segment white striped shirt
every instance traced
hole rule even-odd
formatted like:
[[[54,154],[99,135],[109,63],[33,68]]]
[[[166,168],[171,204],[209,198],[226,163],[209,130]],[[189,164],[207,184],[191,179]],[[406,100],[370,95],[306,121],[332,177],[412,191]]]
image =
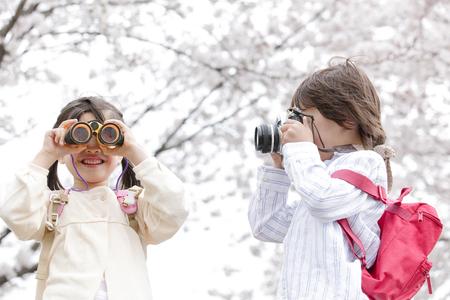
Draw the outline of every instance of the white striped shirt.
[[[342,218],[347,218],[353,231],[361,240],[366,250],[368,267],[372,265],[375,260],[379,245],[379,228],[377,222],[386,207],[358,189],[342,180],[329,177],[335,170],[350,169],[366,176],[376,183],[386,188],[387,182],[384,160],[375,152],[366,150],[344,153],[335,153],[332,159],[324,162],[321,161],[316,145],[309,142],[287,143],[283,148],[284,164],[285,170],[264,166],[258,169],[257,190],[249,206],[249,220],[254,236],[263,241],[283,243],[284,249],[282,271],[278,286],[277,299],[290,300],[309,299],[313,300],[326,299],[367,299],[361,288],[361,268],[360,261],[354,257],[339,225],[335,221]],[[291,184],[302,199],[288,205],[287,198]]]

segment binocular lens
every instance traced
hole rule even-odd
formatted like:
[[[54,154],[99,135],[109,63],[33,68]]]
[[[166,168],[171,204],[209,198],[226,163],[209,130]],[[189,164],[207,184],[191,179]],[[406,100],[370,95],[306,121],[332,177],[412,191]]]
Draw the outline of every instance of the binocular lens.
[[[105,124],[101,130],[99,137],[100,141],[105,144],[116,144],[118,140],[120,135],[120,131],[119,127],[114,124],[107,124],[106,126]]]
[[[72,129],[71,135],[74,142],[77,143],[84,143],[88,142],[91,136],[91,132],[90,127],[86,124],[80,123]]]

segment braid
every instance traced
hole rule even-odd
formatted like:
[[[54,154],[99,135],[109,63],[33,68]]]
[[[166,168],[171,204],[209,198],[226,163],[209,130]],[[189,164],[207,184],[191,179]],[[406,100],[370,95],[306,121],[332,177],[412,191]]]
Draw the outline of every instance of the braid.
[[[392,171],[391,169],[390,162],[390,158],[391,158],[395,156],[395,152],[393,148],[389,146],[382,144],[383,145],[378,145],[373,148],[373,150],[382,156],[386,165],[387,176],[388,184],[388,192],[390,192],[392,187],[393,181]]]

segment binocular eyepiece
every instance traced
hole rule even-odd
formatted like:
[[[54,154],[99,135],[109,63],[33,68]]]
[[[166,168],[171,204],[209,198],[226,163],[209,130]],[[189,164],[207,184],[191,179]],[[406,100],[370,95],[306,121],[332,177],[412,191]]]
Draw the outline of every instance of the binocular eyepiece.
[[[108,123],[102,124],[95,120],[87,122],[78,122],[72,125],[66,134],[64,140],[66,144],[84,144],[88,143],[92,136],[92,135],[96,135],[98,142],[104,145],[112,147],[118,146],[122,145],[124,141],[124,137],[119,126],[114,123]]]
[[[282,124],[282,120],[278,118],[274,124],[264,124],[260,125],[255,128],[254,139],[255,150],[264,153],[281,153],[281,135],[280,128]],[[304,114],[300,111],[296,107],[288,109],[287,119],[295,120],[303,123],[303,118]]]

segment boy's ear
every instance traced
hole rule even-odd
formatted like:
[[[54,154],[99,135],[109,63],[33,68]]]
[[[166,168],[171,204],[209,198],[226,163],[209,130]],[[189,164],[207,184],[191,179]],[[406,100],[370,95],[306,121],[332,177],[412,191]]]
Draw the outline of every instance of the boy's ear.
[[[344,127],[348,129],[352,129],[356,127],[356,122],[351,120],[345,120],[343,123]]]

